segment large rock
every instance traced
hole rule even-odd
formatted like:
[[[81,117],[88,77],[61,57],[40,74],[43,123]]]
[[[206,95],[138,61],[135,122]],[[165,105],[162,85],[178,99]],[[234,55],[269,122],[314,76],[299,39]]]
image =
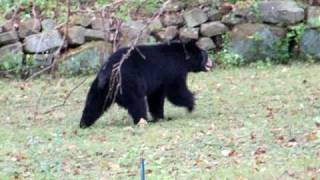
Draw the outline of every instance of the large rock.
[[[155,19],[150,23],[148,27],[151,32],[158,32],[162,30],[163,28],[160,18],[157,18]]]
[[[197,42],[197,44],[201,49],[206,50],[211,50],[215,48],[216,48],[216,46],[211,38],[203,37],[204,38],[200,38]]]
[[[320,7],[316,6],[309,6],[308,8],[307,19],[307,23],[309,26],[310,27],[315,28],[320,27]]]
[[[54,59],[54,54],[34,54],[32,58],[33,58],[33,65],[36,66],[36,67],[41,69],[51,65]]]
[[[182,26],[184,22],[184,20],[182,16],[178,13],[166,13],[163,17],[162,19],[162,23],[165,27],[170,26]]]
[[[27,55],[27,58],[30,64],[31,62],[32,66],[29,66],[27,70],[28,73],[26,74],[33,74],[51,65],[54,59],[54,54],[35,54],[31,55]]]
[[[230,13],[226,15],[222,18],[222,23],[223,23],[229,26],[232,26],[246,22],[245,21],[245,19],[244,18],[235,16],[233,13]]]
[[[300,42],[300,47],[301,53],[305,56],[310,56],[315,59],[320,60],[320,32],[316,30],[312,29],[308,30],[307,30],[302,37],[301,41]]]
[[[41,21],[42,31],[54,30],[56,28],[57,24],[55,20],[51,19],[45,19]]]
[[[194,27],[199,25],[207,21],[208,19],[207,15],[206,14],[203,10],[198,8],[194,8],[194,9],[187,11],[183,14],[185,20],[188,27]]]
[[[233,26],[239,24],[249,22],[251,23],[257,21],[255,13],[253,12],[251,8],[248,8],[245,7],[241,8],[237,8],[235,9],[231,12],[226,15],[222,18],[222,23],[223,23],[229,26]]]
[[[222,14],[218,9],[210,8],[205,8],[204,11],[205,12],[207,16],[209,21],[220,21],[222,18]]]
[[[150,37],[150,33],[148,29],[147,29],[142,21],[128,21],[130,22],[123,23],[120,28],[120,31],[122,35],[120,41],[119,40],[120,47],[123,47],[132,45],[138,36],[140,37],[138,43],[139,44],[143,44],[147,43]]]
[[[179,33],[180,37],[180,39],[186,40],[191,39],[198,39],[199,37],[199,28],[190,28],[186,27],[188,28],[181,28]]]
[[[46,31],[39,34],[36,34],[26,37],[24,41],[24,47],[25,51],[32,53],[41,53],[50,50],[56,49],[63,45],[63,43],[64,43],[60,33],[56,30],[52,30],[50,31]]]
[[[104,31],[108,31],[106,32],[110,31],[110,28],[109,19],[105,18],[97,17],[98,18],[93,18],[91,23],[92,29],[97,30]]]
[[[89,27],[87,26],[91,25],[92,19],[89,15],[80,14],[82,15],[74,15],[70,17],[70,24],[73,25],[77,25],[85,27]]]
[[[92,40],[106,40],[106,42],[109,38],[109,33],[107,32],[99,31],[101,30],[86,29],[85,34],[85,39],[89,41]]]
[[[228,28],[222,23],[218,21],[214,22],[212,22],[206,23],[201,25],[200,31],[203,36],[210,37],[222,34],[228,31]]]
[[[58,69],[60,73],[68,75],[85,74],[91,73],[93,72],[97,72],[101,66],[109,57],[112,52],[112,45],[103,41],[97,41],[89,43],[88,43],[73,50],[71,50],[63,54],[63,55],[59,60],[58,58],[58,62],[63,62],[59,64]]]
[[[17,34],[16,31],[10,31],[8,32],[0,33],[0,46],[7,44],[18,42],[19,39]]]
[[[4,29],[5,32],[16,30],[17,30],[17,29],[19,25],[20,24],[16,22],[18,21],[6,20],[8,21],[5,21],[3,25],[2,25]]]
[[[177,37],[177,36],[179,32],[177,27],[175,26],[170,26],[166,27],[164,31],[161,31],[157,33],[158,39],[161,41],[168,41],[172,40]]]
[[[304,20],[304,9],[298,6],[296,2],[292,1],[284,0],[286,1],[263,1],[258,3],[258,10],[261,16],[263,22],[271,23],[278,24],[276,23],[285,24],[294,24]]]
[[[68,29],[68,41],[70,45],[80,45],[85,43],[85,41],[86,29],[81,26],[74,26]]]
[[[40,32],[41,28],[41,24],[40,20],[36,19],[29,19],[24,21],[23,21],[20,23],[18,33],[20,38],[24,38],[30,35],[35,34]]]
[[[177,2],[172,2],[166,5],[168,6],[165,7],[165,11],[168,12],[175,12],[183,10],[185,7],[185,3],[180,1],[175,1]]]
[[[285,37],[286,33],[284,29],[263,24],[252,24],[246,23],[248,24],[242,24],[235,26],[230,35],[230,43],[229,47],[230,52],[237,54],[244,58],[248,63],[253,61],[267,59],[265,58],[275,59],[279,58],[283,56],[283,54],[288,53],[288,47],[284,46],[280,47],[281,39]]]

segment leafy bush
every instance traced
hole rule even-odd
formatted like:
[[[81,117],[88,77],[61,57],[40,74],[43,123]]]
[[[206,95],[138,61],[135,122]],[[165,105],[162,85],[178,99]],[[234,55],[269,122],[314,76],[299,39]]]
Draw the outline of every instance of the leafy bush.
[[[245,61],[244,61],[243,57],[237,54],[231,52],[226,49],[223,49],[215,55],[213,59],[215,59],[217,63],[218,64],[224,67],[240,66],[244,64]]]
[[[22,68],[23,68],[22,63],[22,57],[23,55],[19,53],[18,54],[10,53],[6,53],[0,57],[0,70],[2,73],[0,74],[5,73],[16,74],[20,72],[21,72]]]
[[[277,59],[277,63],[289,63],[291,57],[297,54],[294,54],[294,49],[297,48],[293,46],[297,46],[301,40],[302,36],[304,33],[306,28],[305,24],[301,23],[297,25],[291,27],[285,38],[284,38],[278,43],[276,45],[278,52],[279,56],[280,54],[278,61]]]

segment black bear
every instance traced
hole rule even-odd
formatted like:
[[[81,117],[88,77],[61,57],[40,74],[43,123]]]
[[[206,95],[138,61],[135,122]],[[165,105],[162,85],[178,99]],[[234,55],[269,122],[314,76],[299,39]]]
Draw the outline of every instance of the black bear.
[[[186,83],[188,72],[192,72],[209,71],[212,67],[212,61],[208,59],[208,54],[197,46],[195,41],[185,42],[175,41],[154,45],[146,45],[136,46],[127,59],[123,63],[121,67],[121,75],[119,79],[116,83],[121,83],[121,90],[113,97],[109,96],[113,69],[115,64],[119,63],[123,57],[128,52],[129,48],[124,48],[120,49],[111,55],[108,61],[103,65],[92,84],[88,93],[80,124],[80,128],[85,128],[90,126],[110,107],[114,100],[117,104],[127,109],[135,124],[139,122],[141,118],[147,120],[147,105],[154,121],[164,118],[164,101],[166,96],[170,102],[177,106],[185,107],[190,113],[194,108],[194,99],[193,95],[189,90]]]

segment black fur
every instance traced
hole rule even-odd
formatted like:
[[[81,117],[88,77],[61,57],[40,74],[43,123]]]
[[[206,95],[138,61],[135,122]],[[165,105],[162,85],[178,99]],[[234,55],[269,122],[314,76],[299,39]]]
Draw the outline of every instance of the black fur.
[[[137,46],[135,50],[131,53],[128,59],[126,59],[121,68],[121,88],[122,92],[116,95],[115,102],[119,105],[127,109],[129,114],[131,115],[135,124],[137,124],[141,118],[147,119],[147,105],[152,116],[155,121],[164,117],[164,100],[166,96],[170,102],[177,106],[186,107],[191,112],[194,108],[194,99],[193,95],[189,90],[186,83],[188,72],[195,72],[206,71],[205,67],[208,59],[207,53],[196,46],[195,42],[190,42],[185,44],[178,42],[173,42],[155,45],[145,46]],[[107,98],[111,73],[114,64],[120,61],[122,57],[128,50],[128,48],[123,48],[111,55],[108,62],[104,64],[90,88],[79,127],[84,128],[90,126],[109,108],[112,103],[112,98]],[[147,102],[144,100],[147,96]]]

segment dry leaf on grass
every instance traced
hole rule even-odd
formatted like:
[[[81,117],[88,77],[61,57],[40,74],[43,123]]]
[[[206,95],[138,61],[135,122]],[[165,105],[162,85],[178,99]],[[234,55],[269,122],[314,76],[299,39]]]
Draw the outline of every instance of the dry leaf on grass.
[[[307,136],[307,140],[310,141],[314,141],[318,139],[318,137],[317,132],[313,132],[308,135]]]
[[[222,150],[221,153],[223,156],[228,157],[235,156],[237,154],[235,150],[227,149],[226,150]]]

